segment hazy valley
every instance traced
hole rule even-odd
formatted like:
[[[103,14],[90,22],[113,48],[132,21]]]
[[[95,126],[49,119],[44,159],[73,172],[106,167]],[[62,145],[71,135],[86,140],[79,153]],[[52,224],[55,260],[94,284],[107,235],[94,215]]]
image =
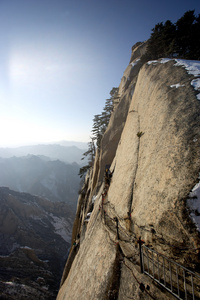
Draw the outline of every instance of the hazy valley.
[[[27,146],[16,148],[0,148],[0,155],[0,268],[0,299],[46,299],[55,299],[58,290],[62,272],[69,251],[71,240],[72,226],[77,204],[78,191],[80,187],[80,179],[78,175],[80,167],[81,155],[85,151],[74,146],[46,145],[38,145],[34,146]]]
[[[25,193],[21,193],[13,191],[7,188],[0,188],[0,282],[0,299],[41,299],[55,299],[62,271],[69,249],[71,238],[71,232],[73,221],[73,214],[68,205],[62,202],[51,202],[45,199]]]
[[[42,156],[28,155],[23,157],[0,158],[0,186],[8,187],[16,191],[25,192],[46,198],[54,202],[61,201],[65,202],[71,205],[73,211],[75,211],[80,179],[78,175],[79,170],[80,166],[76,163],[68,164],[59,160],[51,161],[46,157]]]
[[[70,163],[77,162],[75,163],[81,164],[81,158],[84,151],[87,146],[88,145],[84,143],[72,142],[63,141],[63,142],[51,144],[41,144],[28,146],[24,146],[13,148],[0,148],[0,157],[3,158],[10,158],[14,156],[19,157],[30,155],[30,154],[38,156],[45,156],[50,160],[59,160],[65,162],[69,164]],[[81,148],[77,147],[80,146]]]

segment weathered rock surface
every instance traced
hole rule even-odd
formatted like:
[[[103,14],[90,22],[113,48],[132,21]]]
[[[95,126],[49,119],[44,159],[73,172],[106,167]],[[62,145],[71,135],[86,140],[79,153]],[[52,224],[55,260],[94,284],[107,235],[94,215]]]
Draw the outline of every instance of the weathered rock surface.
[[[133,226],[142,234],[138,227],[145,226],[146,229],[150,229],[150,224],[154,226],[154,230],[160,234],[165,232],[169,238],[179,239],[182,243],[182,233],[185,238],[186,233],[183,224],[183,220],[179,220],[179,213],[184,203],[184,199],[198,180],[200,161],[200,150],[199,146],[200,136],[199,126],[200,122],[199,110],[200,108],[194,92],[190,84],[191,80],[183,68],[174,67],[174,61],[163,64],[146,65],[141,69],[134,94],[132,100],[124,129],[121,138],[121,143],[117,149],[115,170],[113,176],[112,184],[109,189],[108,196],[110,202],[114,204],[117,212],[120,216],[124,216],[128,211],[132,210],[132,216]],[[176,82],[184,83],[184,88],[174,89],[169,86]],[[174,231],[174,236],[170,228],[162,225],[162,219],[165,223],[170,222]],[[136,136],[141,132],[141,137]]]
[[[72,245],[68,260],[63,273],[60,290],[57,297],[58,300],[95,299],[174,299],[172,295],[163,289],[151,279],[140,272],[140,263],[138,241],[139,237],[151,248],[194,271],[199,271],[199,251],[200,241],[198,231],[191,219],[186,200],[191,190],[199,180],[200,162],[200,103],[197,99],[195,90],[191,85],[191,80],[195,77],[188,74],[184,68],[175,66],[175,61],[160,61],[149,64],[139,65],[138,47],[142,47],[142,43],[133,48],[131,64],[124,74],[131,73],[135,75],[130,79],[127,75],[123,79],[119,90],[120,102],[115,108],[108,127],[103,138],[99,157],[96,160],[94,168],[87,176],[79,197],[72,238]],[[104,183],[103,177],[106,164],[111,164],[112,178],[109,186]],[[172,86],[177,83],[181,83],[178,88]],[[125,78],[130,81],[126,85]],[[92,216],[87,218],[90,211]]]

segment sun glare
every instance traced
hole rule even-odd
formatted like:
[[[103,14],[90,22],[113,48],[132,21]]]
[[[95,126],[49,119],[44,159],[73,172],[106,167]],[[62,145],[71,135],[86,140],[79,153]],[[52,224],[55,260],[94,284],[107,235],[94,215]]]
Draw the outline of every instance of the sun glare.
[[[58,133],[59,132],[48,130],[47,128],[43,127],[37,125],[37,122],[33,123],[27,123],[27,121],[25,121],[15,118],[1,118],[0,122],[1,132],[1,137],[0,146],[18,146],[23,144],[24,145],[32,143],[43,143],[55,141],[60,139],[64,137]]]

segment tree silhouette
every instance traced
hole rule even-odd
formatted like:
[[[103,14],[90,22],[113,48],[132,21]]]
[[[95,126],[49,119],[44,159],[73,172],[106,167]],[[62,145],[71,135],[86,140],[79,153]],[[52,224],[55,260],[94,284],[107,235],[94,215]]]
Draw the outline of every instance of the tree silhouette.
[[[101,140],[103,135],[106,130],[110,120],[111,115],[113,111],[113,103],[116,96],[117,98],[118,92],[118,88],[112,88],[112,89],[110,92],[110,98],[105,100],[105,105],[101,114],[95,115],[93,119],[92,136],[93,142],[94,140],[98,149],[100,148],[100,146]]]
[[[79,173],[80,178],[82,178],[85,174],[91,167],[92,165],[93,167],[95,156],[96,148],[94,144],[94,141],[92,141],[88,143],[88,149],[84,154],[83,152],[83,156],[81,160],[83,160],[87,157],[88,157],[88,161],[87,165],[84,166],[80,168]]]
[[[193,26],[194,22],[196,19],[194,15],[194,10],[192,11],[187,11],[176,23],[176,38],[177,48],[179,55],[180,56],[185,58],[190,57],[190,52],[192,41],[193,36],[192,34],[193,30]]]
[[[200,59],[200,46],[199,48],[200,40],[200,14],[196,17],[194,14],[194,10],[187,11],[174,25],[169,19],[163,25],[163,22],[156,24],[152,31],[151,37],[148,41],[148,45],[146,54],[142,57],[142,61],[145,62],[149,60],[156,59],[163,57],[174,57],[174,56],[187,59]]]
[[[118,88],[113,88],[110,92],[110,98],[105,100],[105,105],[101,114],[98,114],[94,116],[93,120],[92,135],[91,140],[88,144],[88,149],[83,155],[82,160],[88,157],[88,164],[80,168],[79,174],[77,174],[81,177],[83,177],[88,170],[93,166],[95,157],[96,149],[100,150],[100,146],[103,135],[107,128],[113,109],[113,102],[115,98],[118,94]]]

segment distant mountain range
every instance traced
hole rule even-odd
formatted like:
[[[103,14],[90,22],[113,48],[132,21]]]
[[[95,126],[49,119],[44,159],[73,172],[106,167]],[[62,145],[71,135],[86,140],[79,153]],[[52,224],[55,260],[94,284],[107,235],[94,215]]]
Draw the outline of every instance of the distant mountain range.
[[[28,146],[23,146],[15,148],[0,148],[0,157],[5,158],[9,158],[14,156],[18,157],[25,156],[29,154],[36,155],[42,155],[47,157],[52,160],[56,160],[58,159],[62,161],[67,163],[71,163],[75,162],[80,165],[84,163],[81,160],[83,153],[86,151],[87,147],[81,149],[76,146],[72,145],[73,142],[70,142],[64,141],[59,144],[43,144]],[[86,145],[83,143],[78,143],[78,142],[75,144],[81,146],[79,147]]]
[[[88,148],[88,143],[84,142],[68,141],[62,140],[64,141],[61,141],[53,143],[51,144],[58,144],[62,146],[68,147],[75,146],[80,149],[83,149],[84,150]]]
[[[77,204],[78,194],[80,179],[78,175],[82,156],[85,150],[69,144],[68,142],[63,142],[63,146],[59,144],[26,146],[15,148],[0,148],[0,299],[42,299],[55,300],[61,278],[61,273],[68,254],[71,241],[72,226]]]
[[[0,186],[4,187],[8,187],[16,191],[25,192],[46,198],[54,202],[62,201],[68,203],[70,206],[72,211],[75,212],[78,195],[78,192],[80,181],[78,174],[80,166],[76,163],[68,164],[58,160],[52,161],[44,156],[37,156],[28,154],[30,155],[20,157],[0,158]]]
[[[16,192],[6,188],[0,188],[0,295],[0,299],[42,299],[55,300],[59,285],[61,274],[70,246],[72,226],[73,220],[71,211],[68,205],[60,202],[54,203],[40,197],[33,196],[29,194]]]

